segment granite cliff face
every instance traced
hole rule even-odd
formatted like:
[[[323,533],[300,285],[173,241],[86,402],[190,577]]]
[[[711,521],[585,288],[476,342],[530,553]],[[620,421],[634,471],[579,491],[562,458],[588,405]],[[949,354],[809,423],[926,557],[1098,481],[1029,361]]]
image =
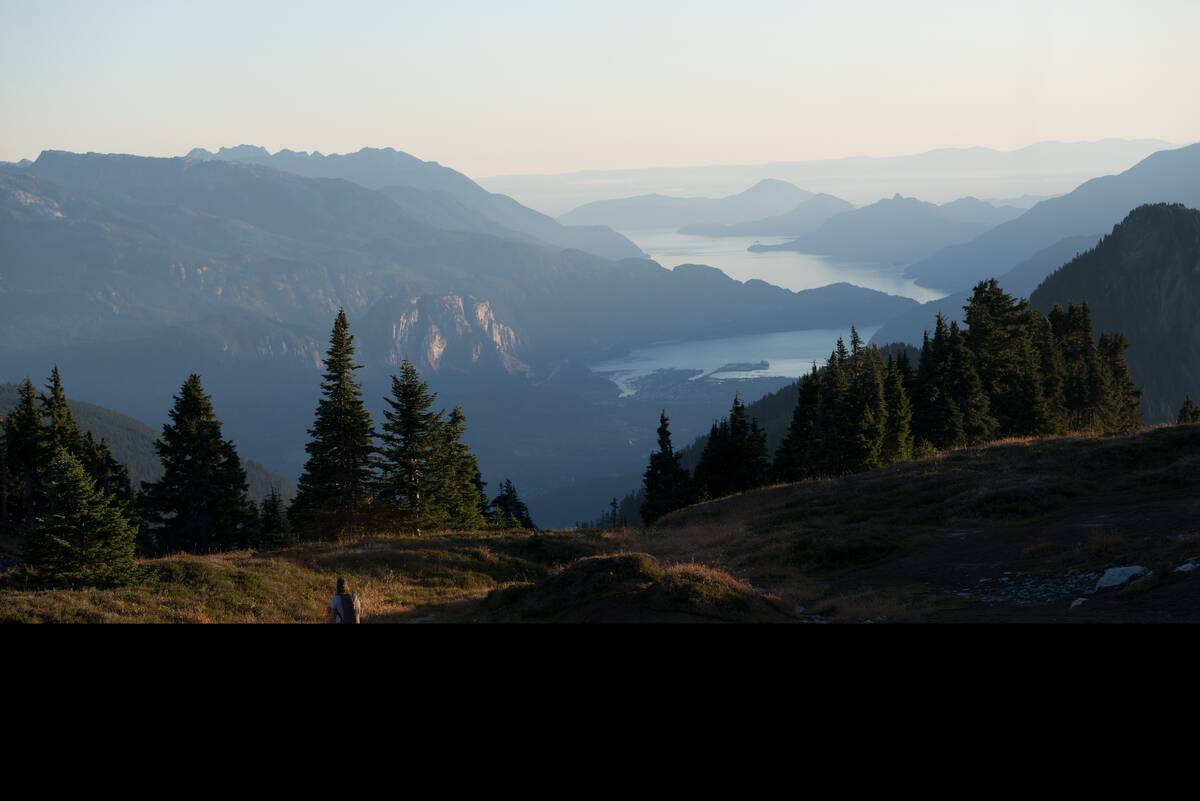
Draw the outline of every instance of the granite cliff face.
[[[451,373],[474,374],[492,372],[527,376],[533,371],[521,358],[522,340],[516,329],[498,319],[490,303],[457,295],[443,295],[382,301],[369,313],[364,323],[364,330],[368,332],[372,356],[392,368],[398,368],[406,358],[423,372],[439,375]],[[381,346],[385,346],[385,353],[373,352]]]

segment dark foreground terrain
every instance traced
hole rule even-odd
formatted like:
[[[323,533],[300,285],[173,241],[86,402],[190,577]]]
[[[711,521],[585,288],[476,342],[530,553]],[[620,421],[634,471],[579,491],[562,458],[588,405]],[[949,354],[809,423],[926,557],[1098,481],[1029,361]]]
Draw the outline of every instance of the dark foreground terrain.
[[[361,595],[372,623],[566,622],[753,623],[1200,622],[1200,426],[1158,429],[1123,439],[1072,438],[1035,442],[1018,441],[955,453],[850,478],[772,488],[684,510],[649,532],[404,536],[382,536],[335,544],[309,544],[270,554],[239,553],[208,557],[182,556],[144,562],[148,584],[123,590],[38,591],[22,588],[15,542],[0,542],[0,622],[187,622],[284,623],[321,621],[334,577],[346,575]]]

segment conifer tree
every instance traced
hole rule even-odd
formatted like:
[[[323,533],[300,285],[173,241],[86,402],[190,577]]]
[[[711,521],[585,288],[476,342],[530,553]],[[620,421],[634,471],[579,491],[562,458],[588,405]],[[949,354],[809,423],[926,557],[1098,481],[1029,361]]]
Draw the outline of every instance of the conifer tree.
[[[983,391],[989,400],[990,414],[995,418],[997,436],[1026,436],[1035,433],[1036,406],[1041,404],[1040,360],[1029,358],[1032,346],[1028,321],[1028,303],[1013,298],[1003,291],[995,279],[979,283],[965,309],[966,342]]]
[[[1125,354],[1129,346],[1125,336],[1117,334],[1105,334],[1101,338],[1097,348],[1103,367],[1107,375],[1107,394],[1104,405],[1105,434],[1128,434],[1140,430],[1144,425],[1139,410],[1143,392],[1136,384],[1128,367]]]
[[[781,483],[797,482],[817,475],[816,453],[821,385],[820,373],[814,363],[811,373],[800,380],[798,402],[786,436],[776,454],[772,472],[774,480]]]
[[[503,530],[537,530],[525,503],[521,499],[512,481],[507,480],[501,484],[500,494],[491,502],[491,519],[493,527]]]
[[[386,399],[385,422],[382,428],[378,478],[376,483],[378,498],[396,511],[398,524],[413,530],[444,525],[446,515],[439,492],[448,477],[439,473],[440,464],[450,455],[444,453],[447,438],[443,430],[445,422],[434,408],[436,398],[413,365],[406,359],[401,366],[401,375],[392,379],[391,396]]]
[[[1178,425],[1189,425],[1200,424],[1200,409],[1189,395],[1185,401],[1180,411],[1178,418]]]
[[[38,582],[46,586],[87,587],[110,587],[131,583],[137,577],[134,556],[136,531],[114,498],[99,490],[78,459],[59,446],[47,468],[45,478],[47,508],[26,540],[25,551],[29,567]]]
[[[658,430],[658,451],[652,455],[644,477],[644,499],[640,509],[644,526],[651,527],[664,516],[690,505],[695,500],[691,477],[681,463],[681,457],[673,448],[669,419],[664,409]]]
[[[277,488],[272,487],[270,494],[263,500],[259,514],[258,528],[259,532],[259,546],[265,548],[276,548],[285,546],[291,542],[291,530],[282,499]]]
[[[18,390],[18,403],[5,420],[5,438],[8,466],[10,493],[10,513],[12,522],[28,529],[34,529],[40,504],[39,489],[39,477],[46,464],[43,424],[36,391],[31,381],[26,379]]]
[[[912,423],[912,407],[906,387],[906,376],[907,368],[898,358],[889,363],[886,381],[886,405],[887,411],[883,451],[883,460],[885,464],[892,464],[911,460],[914,454],[914,443],[911,429]]]
[[[1038,436],[1052,436],[1065,433],[1067,426],[1067,415],[1064,386],[1066,369],[1061,349],[1055,338],[1052,324],[1048,318],[1039,312],[1031,310],[1028,319],[1030,339],[1037,354],[1042,385],[1042,410],[1034,414],[1034,434]]]
[[[966,340],[955,321],[950,327],[950,347],[947,378],[949,382],[947,390],[957,405],[962,415],[963,429],[968,445],[976,445],[988,442],[996,436],[997,424],[990,412],[990,401],[974,368],[972,355],[967,347]]]
[[[361,388],[355,378],[355,372],[363,368],[354,361],[355,349],[346,314],[342,309],[335,322],[325,363],[322,392],[306,449],[308,457],[290,512],[293,524],[328,536],[358,525],[371,497],[372,461],[375,434],[371,416],[363,402]]]
[[[52,371],[46,394],[41,397],[42,412],[46,422],[44,433],[46,440],[45,451],[52,455],[58,448],[62,448],[78,458],[82,455],[82,438],[69,407],[58,368],[54,367]]]
[[[233,443],[225,440],[210,397],[204,393],[200,377],[192,374],[183,385],[169,414],[170,419],[155,447],[163,465],[163,476],[158,482],[144,484],[140,501],[148,524],[152,527],[159,553],[186,552],[205,554],[248,546],[255,538],[245,473]]]
[[[770,466],[766,443],[766,435],[757,421],[748,417],[746,408],[739,395],[735,398],[729,417],[714,425],[696,471],[695,483],[702,497],[716,498],[743,492],[762,486],[767,480]]]
[[[477,459],[464,439],[467,428],[466,416],[459,406],[453,410],[445,422],[438,429],[437,434],[440,441],[436,450],[435,471],[438,504],[443,511],[446,525],[454,531],[478,531],[487,527],[486,511],[487,501]]]
[[[854,437],[849,447],[851,458],[847,466],[850,472],[877,469],[885,463],[884,454],[887,431],[887,416],[886,393],[882,358],[877,348],[864,348],[860,345],[855,351],[852,360],[854,364],[852,394],[849,401],[854,409],[855,425]],[[854,331],[855,340],[858,334]]]

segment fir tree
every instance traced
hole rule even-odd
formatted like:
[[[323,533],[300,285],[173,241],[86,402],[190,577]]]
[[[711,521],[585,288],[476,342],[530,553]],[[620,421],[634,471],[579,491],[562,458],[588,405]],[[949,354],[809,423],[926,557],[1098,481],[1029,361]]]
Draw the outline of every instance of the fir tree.
[[[440,450],[445,450],[446,438],[442,431],[444,423],[440,414],[433,409],[436,399],[411,363],[405,359],[399,377],[393,377],[391,396],[385,400],[389,408],[384,412],[385,422],[382,429],[377,485],[378,497],[397,511],[399,524],[413,531],[443,525],[446,517],[439,491],[447,477],[439,472]]]
[[[847,449],[851,456],[847,465],[848,473],[879,468],[885,464],[884,450],[887,433],[887,416],[886,393],[882,358],[877,348],[864,349],[860,345],[854,352],[852,360],[854,364],[850,403],[854,411],[855,427],[853,438]],[[855,340],[858,334],[854,331]]]
[[[45,456],[45,438],[37,394],[32,382],[26,379],[19,389],[17,406],[11,411],[5,421],[5,436],[10,492],[10,520],[29,529],[35,528],[41,500],[39,496],[39,478],[47,460]]]
[[[1127,364],[1125,355],[1129,345],[1125,337],[1118,334],[1105,334],[1101,338],[1097,348],[1103,367],[1107,374],[1106,386],[1107,390],[1103,414],[1105,433],[1114,434],[1129,434],[1139,430],[1144,426],[1139,409],[1143,392],[1135,383]]]
[[[906,387],[907,358],[905,355],[903,364],[899,359],[889,362],[886,383],[886,404],[887,410],[883,452],[883,460],[887,465],[911,460],[914,454],[914,443],[911,429],[912,421],[912,407]]]
[[[372,419],[363,402],[361,390],[354,373],[362,367],[354,362],[355,347],[344,310],[339,313],[333,329],[321,387],[322,392],[306,449],[308,457],[290,513],[296,526],[316,530],[324,526],[324,535],[337,534],[340,529],[356,527],[371,498],[372,461],[375,434]]]
[[[1200,424],[1200,408],[1194,402],[1189,395],[1185,401],[1180,411],[1178,418],[1178,425],[1191,425]]]
[[[492,502],[490,510],[493,527],[503,530],[537,530],[525,503],[521,499],[512,481],[507,480],[501,484],[500,494]]]
[[[1026,436],[1035,433],[1035,418],[1039,412],[1042,391],[1039,360],[1030,358],[1032,346],[1028,321],[1028,303],[1010,297],[993,278],[978,285],[965,309],[966,343],[983,391],[989,400],[989,409],[996,422],[995,431],[998,436]]]
[[[291,530],[282,499],[277,489],[272,487],[270,494],[263,500],[259,513],[258,529],[259,533],[259,546],[268,549],[282,547],[290,543],[292,539]]]
[[[1039,372],[1042,382],[1042,409],[1034,413],[1034,434],[1038,436],[1052,436],[1065,433],[1067,426],[1067,413],[1065,399],[1065,377],[1066,369],[1061,349],[1055,338],[1053,328],[1049,319],[1038,311],[1031,311],[1028,318],[1031,342],[1036,351],[1039,362]]]
[[[221,422],[216,417],[210,397],[205,394],[199,376],[192,375],[185,382],[169,414],[170,419],[155,447],[163,465],[163,477],[157,482],[143,484],[141,503],[147,521],[153,528],[158,552],[167,553],[183,551],[203,554],[249,546],[256,535],[247,494],[246,476],[233,443],[223,439]]]
[[[487,527],[486,511],[487,501],[477,459],[464,440],[467,428],[466,416],[461,408],[455,408],[446,421],[437,430],[439,442],[436,449],[435,464],[437,493],[435,499],[442,511],[446,525],[454,531],[478,531]]]
[[[134,554],[136,534],[125,513],[111,496],[99,490],[78,459],[60,446],[49,464],[45,476],[47,507],[35,530],[29,533],[25,547],[29,568],[39,583],[47,586],[88,587],[110,587],[131,583],[136,577]]]
[[[664,409],[660,419],[660,426],[658,430],[658,451],[652,455],[644,477],[644,498],[641,508],[642,524],[650,528],[661,518],[694,502],[694,493],[691,478],[681,463],[681,457],[673,448],[669,419]]]
[[[814,363],[811,373],[800,380],[797,406],[785,438],[776,454],[772,474],[775,481],[783,483],[797,482],[816,475],[817,464],[816,453],[821,385],[820,373]]]
[[[46,394],[41,397],[42,412],[46,422],[44,433],[46,440],[46,453],[54,453],[58,448],[62,448],[78,458],[82,453],[82,438],[72,415],[58,368],[54,367],[52,371]]]
[[[947,391],[954,400],[962,415],[963,429],[968,446],[986,443],[995,437],[997,424],[990,412],[990,401],[974,368],[972,355],[967,346],[965,337],[960,331],[956,322],[950,325],[950,345],[947,381]]]
[[[738,395],[734,401],[729,417],[714,426],[696,471],[696,484],[704,497],[716,498],[748,491],[766,483],[770,467],[765,433],[756,420],[749,418],[745,405]]]

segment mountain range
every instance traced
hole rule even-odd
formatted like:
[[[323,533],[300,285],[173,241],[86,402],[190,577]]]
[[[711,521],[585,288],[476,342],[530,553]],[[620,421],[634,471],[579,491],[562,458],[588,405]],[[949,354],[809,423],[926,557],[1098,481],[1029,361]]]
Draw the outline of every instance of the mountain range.
[[[1110,230],[1133,209],[1145,204],[1160,203],[1181,203],[1193,207],[1200,206],[1200,148],[1200,144],[1156,153],[1121,174],[1092,179],[1066,195],[1039,203],[1021,217],[993,228],[972,241],[943,250],[910,267],[907,273],[923,286],[954,292],[968,289],[979,281],[1005,274],[1040,251],[1068,238]]]
[[[414,219],[436,228],[513,237],[561,248],[576,249],[609,259],[637,258],[644,255],[631,241],[604,226],[562,226],[549,217],[524,207],[509,197],[488,192],[462,173],[433,162],[427,162],[393,149],[364,149],[352,154],[327,155],[286,150],[273,154],[261,147],[244,145],[212,152],[196,148],[187,155],[189,159],[225,161],[266,166],[307,178],[341,179],[389,194]]]
[[[602,201],[585,205],[559,217],[559,222],[565,225],[602,225],[624,231],[644,231],[660,229],[671,229],[700,224],[734,224],[784,214],[795,209],[798,205],[813,198],[813,194],[784,181],[767,179],[740,193],[719,199],[652,195]]]
[[[758,281],[738,283],[712,268],[691,266],[668,270],[646,259],[610,260],[537,242],[520,233],[476,232],[428,224],[446,208],[446,196],[407,194],[410,211],[389,192],[373,190],[344,179],[311,178],[233,159],[162,159],[46,152],[32,165],[0,168],[0,377],[13,382],[58,365],[76,394],[143,420],[160,421],[185,376],[199,371],[241,452],[288,475],[298,475],[316,398],[325,339],[338,307],[346,307],[359,343],[366,393],[378,411],[392,371],[406,356],[414,361],[449,405],[463,404],[471,425],[470,438],[493,485],[506,477],[517,480],[537,513],[537,495],[636,468],[653,437],[654,398],[622,401],[614,384],[587,369],[595,361],[645,344],[813,328],[873,327],[916,305],[913,301],[844,285],[796,294]],[[679,402],[680,433],[700,432],[727,401],[734,387]]]
[[[934,150],[918,154],[892,157],[864,157],[748,165],[655,168],[580,172],[561,175],[528,175],[484,178],[481,183],[493,191],[502,192],[554,216],[595,201],[651,194],[717,197],[733,194],[764,179],[776,179],[844,198],[859,206],[898,193],[940,203],[968,195],[986,198],[1060,195],[1097,176],[1120,173],[1154,153],[1177,146],[1161,140],[1106,140],[1090,142],[1043,142],[1007,152],[981,147]]]
[[[750,249],[754,252],[792,251],[817,254],[843,260],[886,264],[905,265],[952,245],[969,241],[995,225],[989,219],[1011,218],[1021,213],[1015,209],[998,209],[970,197],[942,207],[915,199],[897,195],[868,206],[848,211],[831,218],[810,234],[792,242],[779,245],[756,245]]]
[[[687,225],[680,230],[680,234],[716,237],[730,237],[781,236],[798,238],[816,230],[831,218],[854,209],[852,204],[827,194],[818,194],[804,201],[787,213],[735,224],[705,223]]]

